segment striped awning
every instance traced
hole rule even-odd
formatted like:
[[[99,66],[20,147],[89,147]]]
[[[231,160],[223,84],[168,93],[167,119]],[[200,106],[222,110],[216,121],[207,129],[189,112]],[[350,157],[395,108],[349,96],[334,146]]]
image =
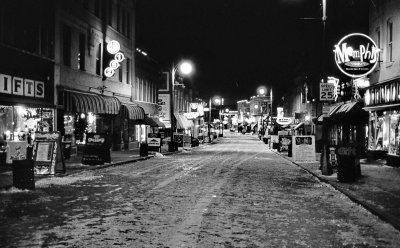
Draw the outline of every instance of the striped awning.
[[[120,105],[120,101],[117,98],[108,96],[102,96],[103,100],[104,100],[105,108],[105,114],[115,114],[115,115],[119,113],[121,104]]]
[[[175,116],[177,121],[177,127],[181,129],[189,129],[193,126],[193,122],[192,122],[188,120],[187,119],[184,115],[178,113],[174,113]]]
[[[86,93],[81,93],[69,91],[64,91],[64,109],[66,112],[87,113],[91,112],[97,114],[104,114],[105,112],[105,105],[102,97],[98,95]]]
[[[139,106],[134,104],[124,103],[122,101],[121,106],[121,115],[124,116],[128,117],[128,119],[133,120],[144,120],[145,116],[145,113],[143,108]]]
[[[159,118],[152,117],[153,120],[157,123],[158,127],[160,127],[165,128],[166,127],[164,123],[159,120]]]

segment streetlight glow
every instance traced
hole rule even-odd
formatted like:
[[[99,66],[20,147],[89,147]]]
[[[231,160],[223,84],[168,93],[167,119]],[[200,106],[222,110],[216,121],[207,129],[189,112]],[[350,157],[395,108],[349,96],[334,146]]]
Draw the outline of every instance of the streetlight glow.
[[[185,75],[189,75],[191,72],[192,74],[193,68],[192,64],[186,61],[184,62],[182,62],[179,67],[179,71],[183,74]]]

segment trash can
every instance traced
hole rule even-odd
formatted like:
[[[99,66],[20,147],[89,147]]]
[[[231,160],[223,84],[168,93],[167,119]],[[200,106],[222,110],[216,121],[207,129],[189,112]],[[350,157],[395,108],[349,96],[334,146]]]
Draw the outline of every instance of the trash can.
[[[72,142],[70,141],[63,141],[62,144],[63,153],[64,159],[70,159],[71,155],[71,150]]]
[[[19,189],[24,190],[24,189],[33,190],[35,189],[34,176],[34,164],[32,159],[28,160],[13,160],[12,164],[13,166],[13,186]]]
[[[357,156],[357,148],[353,146],[339,146],[336,148],[337,162],[337,178],[339,182],[355,182],[357,178],[361,176],[360,161],[358,157]]]
[[[148,144],[146,143],[141,143],[140,148],[140,156],[148,156]]]

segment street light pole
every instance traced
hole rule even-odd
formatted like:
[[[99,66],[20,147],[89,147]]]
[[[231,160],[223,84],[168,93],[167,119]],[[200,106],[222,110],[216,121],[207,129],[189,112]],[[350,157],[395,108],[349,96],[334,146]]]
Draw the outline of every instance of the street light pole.
[[[175,77],[178,70],[179,69],[181,73],[187,75],[191,73],[193,68],[191,63],[183,61],[176,66],[172,63],[171,76],[171,81],[169,82],[170,96],[170,110],[171,136],[170,134],[171,139],[170,144],[169,151],[176,151],[175,147],[174,146],[174,132],[176,124],[175,122],[174,111],[174,95]]]
[[[209,139],[209,143],[211,143],[211,114],[212,104],[212,100],[210,97],[209,104],[209,116],[208,129]]]
[[[174,112],[174,85],[176,69],[173,63],[171,71],[171,79],[169,83],[170,95],[170,122],[171,126],[170,135],[171,139],[170,143],[169,152],[175,151],[174,142],[174,131],[175,127]]]

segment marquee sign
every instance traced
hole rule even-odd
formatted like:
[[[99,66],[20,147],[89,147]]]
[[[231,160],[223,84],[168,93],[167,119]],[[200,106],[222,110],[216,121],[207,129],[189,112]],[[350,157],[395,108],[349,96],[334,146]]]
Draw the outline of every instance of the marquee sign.
[[[378,62],[380,49],[376,45],[374,41],[368,36],[364,34],[358,33],[352,33],[342,38],[335,46],[334,52],[335,54],[335,60],[338,67],[345,75],[355,78],[363,77],[369,74],[373,71],[376,66]]]

